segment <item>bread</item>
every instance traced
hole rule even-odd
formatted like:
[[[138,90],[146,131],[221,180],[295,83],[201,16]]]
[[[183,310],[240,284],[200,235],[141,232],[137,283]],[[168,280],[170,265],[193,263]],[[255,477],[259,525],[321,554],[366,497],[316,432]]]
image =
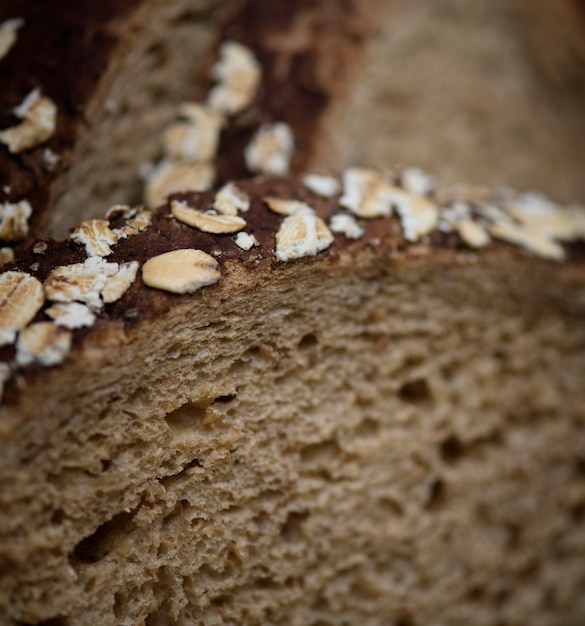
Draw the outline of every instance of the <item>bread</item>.
[[[4,145],[0,147],[0,170],[2,174],[0,202],[28,201],[33,211],[30,221],[30,241],[40,235],[65,236],[68,228],[85,219],[103,216],[104,208],[118,202],[139,201],[141,188],[138,171],[141,164],[158,156],[160,130],[173,119],[177,103],[187,95],[216,33],[221,11],[228,4],[219,0],[178,0],[170,3],[157,0],[102,3],[93,1],[45,3],[5,0],[0,8],[0,23],[17,18],[14,43],[0,62],[3,88],[0,100],[0,128],[5,129],[20,123],[13,111],[34,88],[54,104],[56,111],[54,128],[48,138],[14,154]]]
[[[382,173],[354,168],[320,178],[259,176],[216,190],[175,194],[154,212],[115,206],[104,220],[87,220],[64,241],[46,240],[23,250],[0,276],[3,396],[0,417],[0,623],[80,625],[275,623],[310,624],[582,624],[584,617],[585,492],[583,395],[585,287],[582,240],[585,236],[582,207],[561,208],[539,195],[441,185],[418,170],[399,168]],[[318,163],[313,147],[327,137],[327,115],[296,159]],[[218,173],[229,149],[227,134],[219,152]],[[269,108],[259,107],[268,122],[280,121]]]

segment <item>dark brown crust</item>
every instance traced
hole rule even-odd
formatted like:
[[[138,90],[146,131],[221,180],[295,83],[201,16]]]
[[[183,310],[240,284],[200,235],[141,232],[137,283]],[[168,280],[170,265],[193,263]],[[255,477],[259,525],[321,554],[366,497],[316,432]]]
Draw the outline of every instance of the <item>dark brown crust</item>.
[[[217,165],[219,183],[250,175],[244,163],[244,150],[256,129],[263,123],[284,122],[291,127],[295,140],[295,150],[290,171],[297,173],[304,171],[312,157],[321,120],[329,105],[358,59],[371,28],[366,16],[364,2],[361,6],[356,0],[336,0],[329,2],[318,0],[287,0],[283,2],[267,2],[263,0],[248,0],[240,5],[226,22],[217,39],[217,45],[207,65],[206,73],[193,91],[194,100],[204,100],[212,82],[208,75],[209,69],[216,59],[222,41],[234,40],[250,48],[262,66],[262,81],[253,105],[231,122],[222,134]]]
[[[4,0],[0,5],[0,23],[10,18],[24,18],[25,24],[18,32],[17,41],[6,57],[0,61],[0,82],[2,89],[0,96],[0,128],[6,128],[19,122],[12,111],[32,89],[37,88],[57,104],[57,128],[53,136],[42,145],[17,155],[11,154],[5,145],[0,144],[0,202],[28,199],[34,210],[30,228],[35,231],[49,202],[52,182],[69,166],[69,160],[77,137],[86,122],[84,112],[107,68],[108,61],[120,38],[124,22],[139,4],[141,0],[126,0],[119,2],[112,0],[93,0],[36,2],[32,0]],[[53,172],[44,164],[43,153],[48,148],[59,156],[59,164]]]

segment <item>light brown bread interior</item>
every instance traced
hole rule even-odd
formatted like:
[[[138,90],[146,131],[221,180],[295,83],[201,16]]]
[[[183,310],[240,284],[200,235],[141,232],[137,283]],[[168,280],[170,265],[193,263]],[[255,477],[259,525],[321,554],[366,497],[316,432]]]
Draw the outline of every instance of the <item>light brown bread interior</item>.
[[[230,263],[220,286],[178,300],[169,312],[126,331],[121,327],[93,335],[75,359],[34,379],[17,401],[2,408],[1,569],[0,606],[3,623],[78,625],[191,624],[525,624],[578,626],[584,620],[585,476],[583,472],[585,337],[581,323],[585,303],[581,270],[509,255],[487,254],[479,261],[438,249],[432,257],[385,258],[379,253],[305,260],[255,272]]]

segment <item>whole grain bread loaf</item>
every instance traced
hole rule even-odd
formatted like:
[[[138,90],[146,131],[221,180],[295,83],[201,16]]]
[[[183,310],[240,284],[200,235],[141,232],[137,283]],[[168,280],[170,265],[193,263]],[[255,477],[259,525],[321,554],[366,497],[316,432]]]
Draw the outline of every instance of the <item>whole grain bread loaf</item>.
[[[185,167],[211,167],[216,187],[198,191],[179,188],[157,207],[116,205],[98,219],[87,219],[64,240],[41,239],[19,252],[0,274],[0,376],[4,383],[0,422],[0,623],[9,625],[326,624],[565,624],[578,626],[584,622],[585,548],[585,391],[581,383],[585,365],[585,223],[583,207],[554,203],[541,194],[440,182],[417,168],[387,165],[385,170],[348,166],[375,136],[376,99],[358,105],[345,80],[359,93],[377,62],[369,55],[382,40],[369,22],[346,21],[351,3],[287,3],[285,7],[248,2],[237,8],[220,31],[210,84],[195,88],[174,122],[157,132],[149,158],[163,158],[147,176],[147,201]],[[184,146],[183,136],[200,138],[201,115],[218,106],[222,123],[207,137],[219,153]],[[346,78],[339,85],[330,58],[336,48],[368,63],[344,68]],[[306,32],[321,32],[326,16],[348,26],[323,38],[323,53],[315,53]],[[533,159],[545,187],[557,184],[545,160]],[[363,146],[344,122],[363,115]],[[334,139],[353,149],[320,153]],[[322,82],[306,81],[315,69],[305,60],[316,59]],[[268,171],[284,162],[293,175],[275,176]],[[491,182],[476,169],[471,182]],[[258,168],[261,176],[231,181]],[[87,193],[77,181],[71,193]]]

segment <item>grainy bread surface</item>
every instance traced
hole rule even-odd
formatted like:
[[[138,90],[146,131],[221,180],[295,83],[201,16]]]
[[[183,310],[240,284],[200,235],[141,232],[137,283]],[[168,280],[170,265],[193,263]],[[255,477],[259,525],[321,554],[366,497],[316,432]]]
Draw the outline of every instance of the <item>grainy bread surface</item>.
[[[139,278],[119,302],[107,306],[92,330],[77,331],[71,356],[58,368],[26,367],[15,373],[0,411],[2,485],[0,489],[0,614],[4,623],[111,624],[341,623],[550,624],[580,624],[583,619],[585,480],[583,474],[584,419],[581,377],[585,364],[583,265],[578,256],[562,265],[535,258],[501,243],[475,253],[449,237],[433,246],[406,245],[395,218],[372,220],[364,237],[353,243],[339,239],[320,255],[280,264],[274,257],[274,234],[280,217],[257,201],[268,194],[296,193],[291,181],[239,182],[253,197],[249,226],[262,245],[244,254],[229,236],[206,235],[167,218],[163,209],[143,238],[153,244],[146,257],[176,247],[220,248],[221,281],[194,294],[181,296],[146,288]],[[46,264],[62,263],[74,245],[48,242]],[[335,200],[313,201],[322,217],[334,210]],[[188,197],[194,206],[208,206],[209,192]]]

